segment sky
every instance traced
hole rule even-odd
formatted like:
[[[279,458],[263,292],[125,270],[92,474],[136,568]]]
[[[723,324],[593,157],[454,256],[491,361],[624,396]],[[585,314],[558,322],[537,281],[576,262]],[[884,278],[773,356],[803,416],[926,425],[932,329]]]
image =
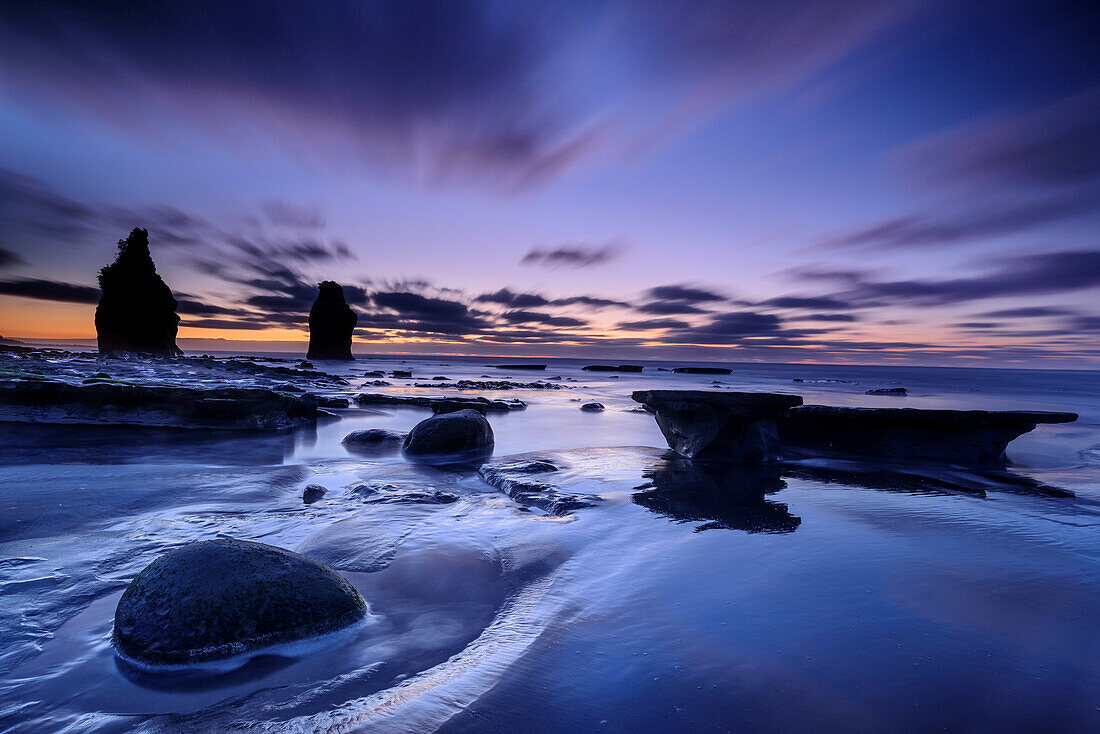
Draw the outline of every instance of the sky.
[[[1100,11],[1096,3],[839,0],[710,1],[441,2],[54,2],[0,3],[0,335],[74,343],[95,337],[96,274],[132,227],[148,227],[156,267],[179,300],[183,349],[300,348],[319,280],[337,280],[359,317],[354,351],[643,359],[1096,368],[1100,360]]]

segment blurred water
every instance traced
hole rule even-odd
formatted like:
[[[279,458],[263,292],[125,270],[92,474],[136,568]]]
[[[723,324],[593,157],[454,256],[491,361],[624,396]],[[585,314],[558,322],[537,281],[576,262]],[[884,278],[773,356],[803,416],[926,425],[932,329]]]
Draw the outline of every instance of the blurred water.
[[[469,472],[448,472],[407,463],[400,455],[367,456],[347,452],[339,440],[353,429],[376,427],[406,430],[430,413],[420,408],[338,409],[341,419],[291,434],[257,435],[0,424],[0,729],[15,731],[760,731],[1094,731],[1100,727],[1100,534],[1100,375],[1096,373],[740,364],[730,376],[676,375],[651,365],[641,374],[585,373],[577,360],[551,360],[546,372],[497,370],[489,359],[376,359],[315,365],[351,381],[324,392],[348,397],[360,391],[458,395],[454,390],[409,388],[434,377],[531,381],[560,376],[567,389],[473,391],[491,397],[519,397],[528,410],[489,416],[497,438],[495,457],[535,451],[570,464],[571,488],[601,496],[599,505],[559,518],[525,510]],[[1009,447],[1014,475],[1076,492],[1076,498],[1051,497],[993,479],[981,490],[952,489],[950,472],[920,468],[910,477],[889,468],[824,461],[768,474],[701,474],[670,459],[651,415],[631,411],[630,391],[661,387],[780,391],[804,395],[807,403],[1076,411],[1076,424],[1041,427]],[[372,619],[337,636],[260,654],[233,672],[196,677],[144,676],[117,664],[109,643],[113,608],[125,584],[152,558],[184,542],[222,535],[258,540],[304,552],[342,571],[371,603]],[[460,500],[444,505],[372,503],[345,489],[359,480],[452,491]],[[160,380],[156,366],[99,362],[90,357],[58,366],[79,375],[96,369]],[[414,380],[388,378],[391,388],[360,388],[372,369],[412,369]],[[305,507],[300,493],[307,482],[329,487],[324,500]],[[215,382],[224,378],[176,369],[173,381]],[[907,386],[907,398],[864,395],[869,388]],[[595,400],[608,407],[604,413],[581,413],[579,405]]]

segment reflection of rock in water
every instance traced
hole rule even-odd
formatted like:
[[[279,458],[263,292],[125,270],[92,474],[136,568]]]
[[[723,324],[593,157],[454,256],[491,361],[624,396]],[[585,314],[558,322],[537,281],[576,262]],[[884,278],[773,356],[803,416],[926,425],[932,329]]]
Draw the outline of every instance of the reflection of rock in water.
[[[789,514],[786,505],[765,499],[765,495],[779,491],[786,486],[775,467],[752,465],[718,465],[695,462],[689,459],[669,457],[643,474],[650,482],[632,497],[634,502],[652,511],[682,522],[701,522],[696,531],[712,529],[734,529],[749,532],[792,533],[800,524],[802,520]]]
[[[1031,477],[1006,470],[994,469],[965,469],[928,464],[879,464],[864,462],[832,460],[828,465],[804,462],[787,462],[782,465],[783,476],[820,483],[887,491],[920,494],[945,494],[960,492],[984,497],[987,491],[1000,491],[1051,497],[1075,497],[1072,491],[1046,484]]]

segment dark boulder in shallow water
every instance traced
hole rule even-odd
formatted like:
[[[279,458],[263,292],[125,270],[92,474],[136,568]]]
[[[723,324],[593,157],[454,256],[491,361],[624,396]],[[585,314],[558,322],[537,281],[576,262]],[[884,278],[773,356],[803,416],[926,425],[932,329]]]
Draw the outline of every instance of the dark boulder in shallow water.
[[[1078,416],[1073,413],[1006,411],[923,410],[908,408],[854,408],[811,405],[792,409],[778,424],[780,439],[785,447],[805,452],[872,457],[906,461],[933,461],[968,466],[1003,466],[1006,462],[1005,450],[1009,442],[1040,424],[1074,422]]]
[[[406,438],[403,447],[406,454],[423,457],[467,457],[474,459],[491,450],[495,440],[491,426],[483,415],[475,410],[466,409],[453,412],[438,414],[418,423],[410,432]]]
[[[683,374],[720,374],[727,375],[732,373],[732,369],[728,368],[698,367],[679,367],[672,369],[672,372]]]
[[[362,430],[354,431],[346,435],[341,442],[346,445],[357,445],[374,446],[386,444],[395,444],[399,445],[403,443],[407,435],[406,433],[384,429],[368,429]]]
[[[339,630],[361,619],[367,611],[366,603],[344,578],[322,563],[287,550],[263,544],[232,539],[190,543],[155,560],[136,577],[123,594],[116,609],[113,639],[116,650],[124,657],[143,664],[185,664],[225,658],[270,645],[295,641]]]
[[[892,388],[879,388],[867,390],[865,394],[870,395],[897,396],[898,397],[907,396],[907,389],[903,387],[896,387]]]
[[[280,430],[315,424],[318,404],[312,395],[297,396],[258,388],[216,388],[208,389],[167,386],[102,383],[77,386],[56,381],[0,380],[0,421],[38,423],[147,426],[199,429],[258,430]]]
[[[102,294],[95,313],[98,348],[102,354],[124,351],[152,354],[163,356],[176,356],[182,354],[175,342],[180,317],[176,314],[177,304],[171,291],[158,274],[150,254],[147,229],[134,228],[126,240],[119,240],[116,260],[100,270],[99,279]]]
[[[792,407],[802,404],[801,396],[769,393],[747,393],[680,390],[635,391],[631,397],[654,413],[658,425],[671,449],[689,458],[724,461],[763,462],[778,459],[779,448],[776,421]]]
[[[307,358],[323,360],[352,360],[353,356],[351,351],[352,335],[358,319],[356,313],[347,305],[341,285],[332,281],[324,281],[319,284],[319,294],[310,311],[309,318],[309,344]]]
[[[303,492],[303,504],[312,504],[322,499],[327,492],[327,488],[318,484],[311,484],[306,486]]]
[[[602,412],[606,409],[601,403],[595,402],[587,403],[581,406],[579,410],[586,412]]]

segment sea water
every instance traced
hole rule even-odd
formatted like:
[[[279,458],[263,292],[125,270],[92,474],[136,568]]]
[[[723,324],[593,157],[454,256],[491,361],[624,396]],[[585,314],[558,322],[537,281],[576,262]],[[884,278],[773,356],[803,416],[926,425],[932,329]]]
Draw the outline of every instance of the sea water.
[[[325,392],[334,396],[370,392],[521,398],[528,409],[488,415],[496,436],[494,458],[531,452],[570,464],[577,488],[599,498],[595,505],[559,517],[518,505],[470,471],[448,471],[408,463],[400,454],[358,455],[340,444],[344,434],[367,427],[407,430],[431,413],[423,408],[354,405],[310,428],[278,435],[0,423],[0,728],[14,732],[85,731],[736,732],[1098,731],[1100,715],[1100,372],[793,365],[732,365],[731,375],[684,375],[650,362],[642,373],[582,372],[583,361],[550,359],[546,371],[497,370],[493,359],[362,357],[351,363],[317,362],[315,367],[350,380]],[[784,468],[751,504],[715,485],[660,491],[671,461],[652,415],[636,411],[632,390],[657,388],[787,392],[819,405],[1077,411],[1077,423],[1043,426],[1010,444],[1008,481],[956,485],[953,469],[826,461]],[[370,620],[331,636],[260,652],[222,666],[193,671],[143,671],[119,661],[110,644],[114,608],[126,584],[150,561],[185,542],[218,537],[254,540],[295,550],[329,564],[347,577],[371,605]],[[151,363],[102,362],[87,357],[54,359],[57,373],[110,372],[189,385],[208,379]],[[451,492],[459,500],[446,504],[368,502],[348,488],[361,480]],[[474,391],[411,387],[435,377],[554,382],[562,389]],[[414,379],[386,378],[390,387],[363,387],[374,370],[413,370]],[[329,488],[322,501],[304,506],[301,491],[310,482]],[[883,387],[907,387],[908,397],[865,395]],[[578,406],[596,400],[607,409],[583,413]],[[253,354],[258,362],[289,357]]]

